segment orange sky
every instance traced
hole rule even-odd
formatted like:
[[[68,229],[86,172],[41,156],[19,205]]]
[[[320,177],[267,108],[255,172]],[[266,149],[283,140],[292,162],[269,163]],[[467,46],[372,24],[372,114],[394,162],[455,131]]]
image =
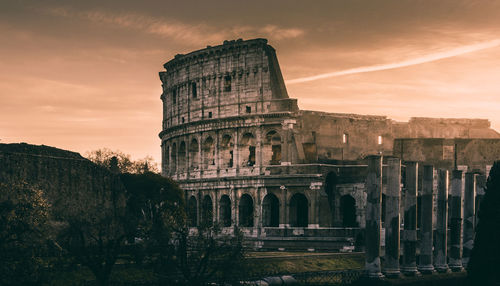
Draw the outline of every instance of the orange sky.
[[[184,1],[44,1],[2,0],[0,6],[0,142],[23,142],[49,145],[80,152],[106,147],[121,150],[137,159],[151,154],[157,161],[160,157],[161,100],[161,84],[157,76],[163,64],[177,54],[219,44],[228,39],[264,37],[275,47],[290,96],[298,99],[300,108],[320,111],[384,115],[397,120],[406,120],[412,116],[488,118],[496,130],[500,129],[500,1],[434,1],[377,1],[373,0],[319,1]]]

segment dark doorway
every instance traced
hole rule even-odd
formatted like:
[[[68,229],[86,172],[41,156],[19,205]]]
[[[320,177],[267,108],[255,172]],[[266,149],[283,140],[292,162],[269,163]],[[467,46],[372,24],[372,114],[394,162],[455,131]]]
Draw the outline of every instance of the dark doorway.
[[[232,226],[231,225],[231,203],[230,199],[227,195],[223,195],[220,200],[220,205],[219,209],[220,215],[220,221],[224,227]]]
[[[213,206],[211,197],[208,195],[206,195],[203,200],[202,207],[202,222],[203,226],[212,226],[213,222]]]
[[[197,225],[197,201],[195,197],[193,196],[191,196],[188,202],[188,222],[190,227],[196,227]]]
[[[279,201],[277,197],[273,194],[269,194],[264,197],[262,209],[262,214],[263,226],[266,227],[278,227],[279,225]]]
[[[254,223],[253,210],[254,212],[253,201],[249,194],[245,194],[241,196],[239,204],[239,225],[242,227],[254,227]]]
[[[290,203],[290,225],[293,227],[308,227],[308,200],[304,194],[297,193],[292,196]]]
[[[345,195],[341,197],[341,209],[343,218],[342,223],[343,227],[355,227],[358,225],[356,219],[356,211],[355,200],[352,196],[348,195]]]

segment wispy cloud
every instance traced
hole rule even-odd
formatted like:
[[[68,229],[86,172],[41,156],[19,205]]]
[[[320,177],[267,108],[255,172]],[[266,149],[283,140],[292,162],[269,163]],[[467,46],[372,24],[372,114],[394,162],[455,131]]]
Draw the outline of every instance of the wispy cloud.
[[[168,21],[164,19],[135,13],[111,13],[97,10],[85,11],[77,11],[61,7],[56,8],[52,8],[45,10],[50,14],[62,17],[71,18],[75,17],[95,23],[100,23],[113,25],[129,29],[138,30],[146,33],[193,44],[205,44],[211,42],[240,37],[248,35],[262,37],[271,37],[276,40],[294,38],[304,35],[304,30],[297,28],[280,27],[275,25],[255,26],[234,26],[230,28],[223,28],[212,26],[205,24],[189,24],[176,21]]]
[[[490,41],[464,46],[437,53],[428,54],[424,56],[392,63],[378,65],[366,66],[350,69],[320,74],[318,75],[299,78],[286,81],[287,84],[294,84],[308,82],[328,78],[341,76],[355,74],[371,72],[394,69],[427,63],[440,60],[454,57],[482,50],[500,46],[500,39],[496,39]]]

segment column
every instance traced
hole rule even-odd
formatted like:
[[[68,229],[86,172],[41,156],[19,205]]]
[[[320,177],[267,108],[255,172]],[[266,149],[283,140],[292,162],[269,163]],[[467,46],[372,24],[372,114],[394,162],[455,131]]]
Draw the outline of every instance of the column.
[[[485,193],[484,191],[487,177],[486,176],[481,174],[476,176],[476,192],[475,213],[475,226],[477,226],[479,221],[479,217],[478,216],[481,206],[481,202],[483,198]]]
[[[399,262],[400,250],[400,206],[401,184],[401,162],[399,158],[389,158],[387,161],[388,167],[386,201],[385,224],[385,261],[384,274],[389,277],[398,277],[400,274]]]
[[[474,242],[475,213],[475,206],[476,184],[476,174],[469,172],[465,174],[464,206],[463,244],[463,255],[462,262],[464,267],[467,267],[470,257]]]
[[[423,172],[421,204],[421,221],[420,234],[421,232],[420,256],[418,270],[423,273],[431,273],[434,271],[432,250],[433,246],[433,197],[433,174],[434,168],[430,165],[425,165]]]
[[[418,162],[406,162],[406,177],[405,182],[406,188],[404,202],[404,220],[403,243],[404,248],[403,259],[403,264],[401,269],[405,275],[414,275],[418,273],[416,262],[416,252],[417,232],[416,228],[417,222],[417,201],[418,179]]]
[[[381,206],[382,184],[382,156],[376,155],[366,157],[368,158],[368,171],[366,181],[367,200],[366,211],[366,225],[365,232],[366,244],[365,259],[365,268],[368,278],[378,278],[382,277],[380,259],[380,245],[381,223]]]
[[[450,269],[455,272],[463,271],[462,262],[462,236],[461,238],[462,230],[462,171],[458,170],[454,170],[452,173],[451,190],[450,213],[450,242],[449,265]]]
[[[434,250],[434,261],[437,272],[445,272],[449,271],[447,263],[447,240],[448,218],[448,185],[449,187],[448,171],[446,170],[440,169],[438,173],[438,191],[437,220],[436,233],[435,238],[436,238]]]

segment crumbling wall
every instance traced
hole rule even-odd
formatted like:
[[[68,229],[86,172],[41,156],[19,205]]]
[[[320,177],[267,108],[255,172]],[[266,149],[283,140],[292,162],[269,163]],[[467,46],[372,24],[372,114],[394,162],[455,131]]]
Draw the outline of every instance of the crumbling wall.
[[[80,213],[86,206],[82,203],[94,199],[97,206],[101,203],[104,209],[106,201],[102,200],[104,192],[108,196],[115,194],[124,194],[124,188],[118,176],[109,172],[106,168],[99,166],[84,158],[77,153],[46,146],[39,146],[24,144],[0,144],[0,182],[7,183],[23,181],[41,189],[44,193],[51,206],[56,219],[63,212],[65,217]]]
[[[485,173],[487,170],[487,166],[491,166],[495,160],[500,160],[500,139],[466,139],[460,138],[454,139],[432,138],[406,138],[402,139],[396,139],[394,143],[394,155],[401,158],[405,161],[418,161],[433,165],[437,168],[453,169],[455,165],[455,157],[457,166],[467,166],[467,169],[471,171],[476,170]]]

